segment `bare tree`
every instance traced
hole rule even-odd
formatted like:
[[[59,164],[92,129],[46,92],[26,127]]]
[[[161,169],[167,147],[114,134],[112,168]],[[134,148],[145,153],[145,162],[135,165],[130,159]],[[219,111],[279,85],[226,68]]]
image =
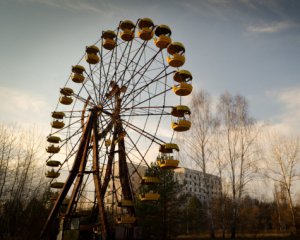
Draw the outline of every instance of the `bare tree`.
[[[256,156],[255,141],[257,138],[259,131],[255,124],[254,120],[249,116],[248,109],[248,105],[246,99],[242,96],[238,95],[234,96],[228,93],[224,93],[220,98],[217,112],[221,122],[220,127],[220,135],[222,139],[222,144],[224,144],[223,159],[226,162],[228,178],[231,188],[230,194],[232,198],[231,234],[231,238],[235,240],[237,223],[239,214],[239,210],[243,194],[245,193],[246,186],[253,178],[257,170],[255,163],[257,161]]]
[[[1,231],[0,238],[8,238],[16,236],[29,234],[28,228],[25,228],[24,217],[28,220],[30,217],[28,214],[24,216],[24,212],[28,205],[36,200],[41,199],[43,193],[46,189],[44,171],[41,171],[44,164],[40,160],[40,155],[42,152],[42,139],[36,127],[25,130],[15,125],[10,125],[0,124],[0,195],[1,199],[0,224],[0,228],[5,229],[5,231]]]
[[[221,131],[216,131],[216,132],[213,139],[214,145],[213,156],[214,154],[214,163],[216,171],[216,175],[220,178],[221,182],[221,190],[219,195],[215,202],[215,206],[213,210],[218,220],[218,223],[222,231],[222,237],[224,240],[225,236],[226,230],[228,224],[227,223],[226,209],[228,204],[226,204],[228,201],[228,186],[227,186],[225,181],[223,181],[224,177],[224,173],[226,169],[227,165],[227,163],[224,158],[224,148],[225,146],[222,140],[222,136],[220,135]]]
[[[266,175],[281,187],[282,194],[286,193],[292,226],[292,233],[296,233],[296,229],[295,210],[293,202],[293,189],[296,181],[299,180],[300,172],[299,173],[300,157],[300,143],[298,137],[289,137],[277,134],[272,134],[268,142],[270,143],[270,152],[269,156],[267,160],[267,168]]]
[[[7,193],[6,185],[7,185],[9,177],[9,170],[10,162],[14,157],[14,153],[16,138],[13,133],[15,126],[10,126],[2,124],[0,124],[0,199],[2,199],[6,197]]]
[[[213,144],[212,140],[218,126],[218,122],[214,115],[212,107],[212,102],[211,98],[209,94],[202,90],[201,91],[194,93],[192,98],[191,105],[191,110],[192,114],[191,116],[192,128],[184,138],[185,152],[189,159],[193,161],[196,166],[203,172],[204,194],[205,200],[206,212],[210,225],[211,237],[214,238],[215,236],[215,226],[212,214],[211,208],[212,198],[210,189],[209,184],[212,163],[213,161]]]

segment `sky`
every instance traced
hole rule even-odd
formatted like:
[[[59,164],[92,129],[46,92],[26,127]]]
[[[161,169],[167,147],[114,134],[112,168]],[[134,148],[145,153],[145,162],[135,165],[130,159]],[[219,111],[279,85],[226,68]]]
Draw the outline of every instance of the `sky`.
[[[266,122],[281,132],[300,134],[300,1],[294,0],[201,0],[135,1],[91,0],[0,0],[0,72],[0,122],[27,125],[36,124],[41,130],[50,131],[50,114],[55,109],[59,95],[59,88],[65,84],[69,76],[71,68],[82,57],[85,47],[95,42],[103,30],[116,28],[121,20],[130,19],[135,22],[138,18],[151,17],[155,24],[167,24],[172,28],[172,38],[185,44],[187,61],[184,67],[193,73],[193,84],[195,89],[204,89],[216,99],[225,91],[244,95],[249,101],[250,114],[258,121]]]

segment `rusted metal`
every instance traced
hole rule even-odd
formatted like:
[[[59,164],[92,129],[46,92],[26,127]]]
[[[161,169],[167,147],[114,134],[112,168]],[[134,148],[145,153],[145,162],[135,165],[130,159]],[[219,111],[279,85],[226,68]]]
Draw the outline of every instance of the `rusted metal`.
[[[41,234],[40,238],[43,239],[50,225],[53,221],[57,215],[59,211],[59,209],[69,190],[72,185],[73,182],[78,173],[81,162],[82,156],[83,155],[86,144],[87,139],[90,134],[91,134],[92,124],[92,119],[91,114],[90,112],[87,122],[86,126],[83,130],[82,136],[74,162],[72,168],[68,177],[61,192],[56,201],[50,213],[41,233]]]
[[[101,225],[100,227],[101,229],[101,233],[102,239],[107,239],[107,236],[110,235],[108,232],[107,218],[104,206],[104,198],[101,197],[101,180],[99,176],[99,148],[98,143],[99,141],[97,131],[97,121],[96,119],[93,123],[93,132],[94,130],[93,139],[93,171],[94,169],[93,176],[94,181],[96,196],[98,209],[99,213],[99,217]]]

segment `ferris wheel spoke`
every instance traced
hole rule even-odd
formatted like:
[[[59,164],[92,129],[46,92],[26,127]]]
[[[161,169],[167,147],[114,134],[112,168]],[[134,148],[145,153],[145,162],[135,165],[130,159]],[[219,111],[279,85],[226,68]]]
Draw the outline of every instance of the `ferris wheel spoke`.
[[[160,52],[162,50],[160,50],[151,58],[141,67],[139,67],[141,68],[137,70],[136,71],[137,67],[134,69],[133,74],[127,81],[127,82],[123,85],[128,86],[131,81],[137,74],[139,74],[141,75],[140,76],[138,80],[135,84],[136,85],[137,85],[144,75],[154,61],[157,56]],[[143,68],[144,71],[140,74],[140,72],[140,70],[141,72]]]
[[[129,41],[126,45],[125,49],[126,50],[122,51],[122,55],[118,63],[119,64],[116,64],[117,58],[117,52],[116,50],[115,59],[115,71],[111,78],[111,79],[115,79],[114,78],[118,71],[118,69],[121,63],[123,57],[129,44]],[[102,89],[102,97],[103,97],[102,101],[104,101],[105,93],[106,92],[108,87],[109,87],[109,80],[108,82],[106,77],[106,82],[105,80],[104,85]],[[113,51],[111,55],[111,57],[112,59],[115,51],[115,49],[113,49]],[[131,50],[132,41],[130,44],[130,48]],[[120,45],[116,45],[119,46],[123,44],[118,44]],[[109,67],[111,63],[111,62],[110,60]],[[101,78],[101,73],[100,75],[100,80]],[[109,70],[108,71],[109,73]]]
[[[97,103],[97,99],[91,95],[91,91],[87,89],[87,86],[86,86],[89,79],[90,83],[91,81],[94,85],[94,83],[91,79],[93,78],[89,75],[88,74],[88,79],[82,83],[82,86],[79,92],[81,93],[83,88],[88,96],[88,97],[89,98],[85,99],[82,97],[78,95],[80,94],[74,94],[74,93],[72,94],[76,97],[74,98],[79,98],[77,99],[81,101],[83,100],[91,99],[93,101],[94,105],[98,105]],[[75,104],[74,105],[75,107]]]
[[[145,107],[127,108],[126,107],[122,113],[121,112],[121,117],[130,116],[135,116],[160,115],[170,115],[170,112],[166,112],[165,109],[170,109],[173,107],[171,106],[153,106],[155,107],[149,106],[145,106]],[[130,111],[130,113],[127,113],[127,111]]]
[[[157,137],[151,134],[143,129],[140,128],[124,120],[122,120],[123,123],[132,130],[142,135],[152,141],[158,144],[164,144],[165,142]]]
[[[103,71],[105,76],[104,87],[103,85],[102,95],[104,98],[105,94],[104,95],[105,91],[106,87],[107,89],[107,85],[109,85],[109,81],[108,79],[111,66],[111,65],[113,61],[114,54],[117,50],[116,49],[118,48],[114,48],[112,51],[109,62],[107,69],[107,71],[105,75],[105,70],[102,59],[100,60],[101,62],[101,66],[103,66]],[[101,76],[100,74],[100,78],[101,80]],[[104,101],[104,99],[101,100]],[[102,47],[102,44],[101,45]],[[101,70],[101,67],[100,68]]]
[[[142,50],[142,51],[139,56],[138,60],[139,62],[141,58],[143,55],[144,50],[145,52],[146,47],[146,43],[143,43],[138,50],[131,60],[128,64],[129,65],[126,65],[123,72],[118,79],[118,80],[114,81],[116,82],[116,84],[120,83],[121,80],[122,84],[123,87],[123,85],[125,86],[129,84],[131,80],[134,76],[132,74],[131,77],[127,82],[128,83],[123,84],[124,79],[125,75],[126,74],[129,67],[134,61],[135,57],[137,57],[139,52]],[[135,70],[137,67],[137,65],[135,65]],[[106,90],[107,91],[108,91],[107,87]]]
[[[83,103],[87,103],[90,107],[96,106],[95,105],[89,102],[88,99],[86,99],[77,94],[73,94],[73,98],[74,96],[75,98]],[[77,111],[73,111],[71,112],[75,112]]]
[[[99,79],[100,81],[99,83],[100,85],[103,80],[104,82],[104,86],[102,88],[103,90],[101,96],[102,94],[102,99],[103,103],[104,101],[105,94],[103,94],[104,92],[105,85],[108,81],[108,71],[106,72],[104,64],[102,60],[103,56],[102,58],[102,52],[104,51],[101,51],[100,54],[100,58],[101,58],[99,70],[100,75]]]
[[[148,168],[149,166],[149,165],[146,160],[144,155],[142,154],[133,140],[130,136],[131,135],[126,132],[127,135],[126,135],[130,141],[133,146],[133,148],[137,151],[139,155],[147,166]],[[126,153],[127,157],[130,159],[128,155],[130,154],[128,153]],[[134,166],[133,162],[130,160],[131,164]]]
[[[105,130],[104,128],[100,134],[98,134],[99,138],[100,139],[104,139],[111,130],[112,130],[113,126],[113,122],[109,122],[106,127]]]
[[[130,96],[134,96],[133,99],[137,96],[141,94],[144,90],[152,84],[156,83],[161,80],[165,78],[166,79],[169,75],[174,73],[174,71],[173,71],[162,76],[159,76],[166,70],[164,69],[163,71],[158,74],[155,78],[141,87],[137,88],[134,87],[131,91],[132,92],[127,93],[124,97],[123,103],[124,101],[124,105],[125,107],[131,102],[126,102],[127,100]],[[169,87],[169,89],[172,89],[172,87]],[[165,86],[165,83],[164,84]]]
[[[126,85],[125,86],[130,82],[130,78],[127,82],[128,83],[123,84],[124,79],[125,75],[129,69],[129,66],[134,66],[134,68],[133,72],[135,71],[138,66],[135,61],[134,61],[137,56],[139,56],[137,60],[138,63],[141,59],[145,51],[147,46],[147,42],[144,42],[139,48],[136,52],[132,59],[131,60],[128,64],[123,67],[125,67],[123,72],[116,82],[118,84],[121,80],[122,85]],[[130,52],[128,55],[129,58],[130,54]],[[132,79],[132,74],[131,77]]]
[[[132,60],[131,58],[131,62],[129,62],[131,50],[132,48],[133,43],[131,40],[126,60],[124,70],[122,74],[126,71],[129,66],[130,63],[134,60],[135,56],[134,56]],[[119,64],[116,70],[118,70],[120,63],[121,65],[122,56],[119,62]],[[121,87],[123,85],[124,77],[122,77]],[[125,53],[126,49],[123,51],[123,55]],[[117,84],[119,84],[119,81],[117,81]],[[115,76],[117,76],[116,74],[115,72]]]
[[[135,98],[135,96],[139,96],[142,92],[152,84],[154,83],[158,83],[161,79],[165,79],[165,82],[161,84],[163,84],[165,88],[165,90],[165,91],[161,92],[164,93],[168,92],[166,90],[168,88],[168,90],[172,89],[172,87],[168,87],[167,86],[167,76],[175,72],[176,71],[173,71],[169,73],[166,72],[167,68],[166,66],[161,72],[157,74],[157,75],[154,79],[147,83],[145,83],[145,85],[137,89],[133,88],[132,91],[125,96],[124,107],[128,106]],[[126,101],[129,97],[131,94],[133,97],[127,104]],[[149,97],[149,98],[141,102],[143,103],[149,100],[149,102],[152,98],[153,97]],[[164,104],[166,99],[164,94]],[[163,73],[165,74],[163,76],[159,76]],[[157,94],[158,97],[161,94]]]
[[[75,121],[74,122],[69,124],[69,125],[64,126],[63,128],[59,129],[56,131],[51,133],[50,136],[56,134],[63,132],[63,131],[68,129],[72,126],[79,123],[81,120],[81,119]]]
[[[92,83],[95,95],[95,100],[93,101],[97,103],[98,106],[99,103],[99,99],[98,101],[99,97],[97,96],[97,92],[100,97],[99,89],[96,85],[94,79],[92,72],[93,72],[91,66],[91,64],[89,64],[90,73],[92,74],[89,75],[89,79]]]
[[[167,89],[152,96],[138,103],[131,107],[132,108],[134,108],[141,105],[142,104],[144,104],[146,102],[150,101],[150,100],[155,98],[163,94],[164,94],[172,89],[172,87],[171,87]],[[127,107],[130,103],[131,102],[127,103],[124,107]]]
[[[122,50],[122,54],[120,58],[119,59],[118,64],[117,61],[117,53],[116,51],[115,58],[115,66],[116,64],[115,70],[111,78],[111,79],[115,79],[116,77],[120,66],[123,58],[125,54],[128,47],[129,45],[129,53],[132,51],[130,51],[132,46],[132,42],[127,42],[126,46],[124,50]],[[105,84],[104,88],[103,89],[103,95],[106,91],[107,93],[108,84]],[[129,55],[128,53],[128,56],[126,62],[127,64],[129,57],[130,53]]]
[[[132,139],[128,133],[127,135],[128,137],[133,146],[134,150],[135,148],[139,155],[138,159],[139,158],[141,158],[148,168],[150,167],[146,160],[145,161],[145,156],[146,156],[153,143],[153,141],[151,141],[151,143],[146,151],[144,155],[142,154],[135,143]],[[139,173],[138,169],[140,166],[142,162],[141,160],[137,165],[133,163],[133,162],[129,156],[129,153],[132,151],[129,151],[126,155],[128,159],[131,164],[131,165],[134,169],[135,170],[131,173],[130,178],[135,172],[142,180],[142,176]]]

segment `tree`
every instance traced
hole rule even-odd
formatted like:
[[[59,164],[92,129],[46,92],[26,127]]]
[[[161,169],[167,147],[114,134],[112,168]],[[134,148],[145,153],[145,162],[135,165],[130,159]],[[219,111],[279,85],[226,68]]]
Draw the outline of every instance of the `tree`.
[[[212,214],[211,206],[212,198],[210,193],[209,180],[209,175],[212,171],[212,164],[214,160],[213,158],[214,142],[212,141],[218,127],[218,123],[217,119],[214,115],[212,108],[212,102],[211,98],[209,94],[202,90],[201,91],[194,93],[192,99],[190,108],[192,113],[191,116],[192,127],[190,131],[185,135],[183,140],[185,152],[189,159],[193,161],[198,169],[202,171],[204,176],[203,180],[204,184],[204,189],[206,216],[209,222],[211,237],[214,238],[215,234],[215,225]]]
[[[199,232],[202,226],[204,226],[206,218],[203,217],[205,209],[204,209],[203,205],[200,201],[196,196],[190,196],[188,203],[186,207],[186,218],[184,222],[186,223],[186,233],[189,234],[194,234]]]
[[[138,201],[137,210],[138,220],[143,229],[143,239],[168,239],[173,236],[183,231],[182,227],[182,219],[184,211],[185,196],[180,196],[181,187],[178,183],[174,178],[174,173],[172,170],[160,169],[156,164],[152,164],[151,167],[146,170],[145,175],[148,176],[155,176],[159,178],[160,182],[159,184],[142,186],[140,190],[141,194],[146,193],[152,191],[161,195],[158,201],[146,202]]]
[[[0,234],[0,238],[8,239],[23,236],[37,236],[40,229],[36,228],[34,230],[24,227],[24,223],[31,222],[40,214],[41,222],[43,221],[43,215],[41,209],[42,208],[46,211],[43,199],[43,195],[47,187],[44,174],[43,167],[39,162],[40,158],[39,155],[42,149],[42,141],[40,135],[34,126],[29,131],[15,125],[10,125],[0,124],[0,186],[1,200],[0,223],[0,228],[4,230]],[[42,207],[36,208],[31,204],[36,205],[38,201]]]
[[[224,145],[223,150],[223,159],[227,164],[228,180],[230,184],[230,192],[232,199],[231,233],[231,238],[235,240],[236,234],[237,222],[239,214],[239,209],[242,197],[245,192],[246,186],[253,178],[257,170],[255,163],[257,160],[255,154],[257,152],[255,148],[255,142],[257,138],[259,130],[256,126],[254,120],[249,116],[248,109],[248,104],[245,98],[239,95],[233,96],[229,93],[225,93],[220,97],[217,110],[220,121],[220,136]]]
[[[267,177],[273,180],[278,186],[275,190],[275,200],[278,206],[282,205],[281,204],[279,199],[285,196],[290,214],[291,221],[292,225],[291,233],[296,233],[296,227],[295,210],[293,200],[293,191],[295,183],[299,178],[300,157],[299,153],[300,149],[300,143],[298,137],[289,137],[277,134],[273,134],[269,140],[270,146],[270,154],[267,160],[267,169],[266,173]],[[277,191],[279,187],[280,191]]]
[[[9,126],[2,124],[0,124],[0,199],[6,198],[7,192],[7,184],[9,180],[9,168],[11,160],[14,158],[15,152],[15,147],[16,137],[14,133],[15,126]]]

